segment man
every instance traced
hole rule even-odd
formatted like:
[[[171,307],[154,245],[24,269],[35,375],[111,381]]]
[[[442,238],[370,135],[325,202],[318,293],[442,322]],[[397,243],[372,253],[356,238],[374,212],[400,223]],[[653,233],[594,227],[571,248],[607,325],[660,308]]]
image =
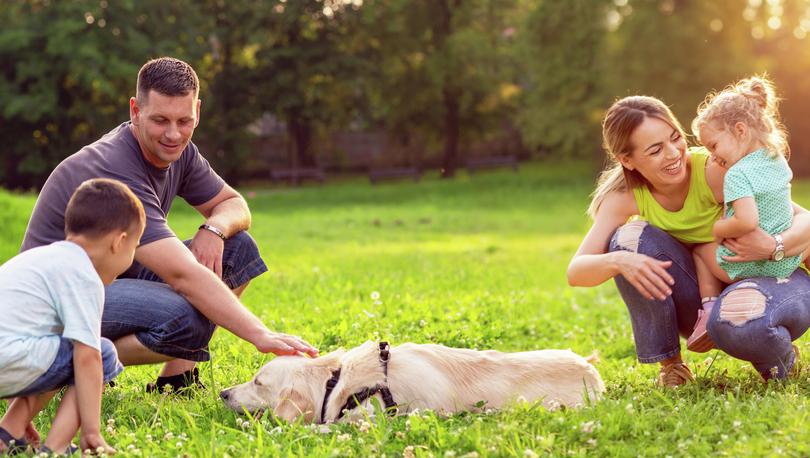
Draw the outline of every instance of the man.
[[[216,325],[221,326],[254,345],[259,351],[287,355],[303,353],[316,356],[318,351],[298,337],[269,331],[238,299],[250,280],[267,270],[254,241],[247,233],[252,219],[246,201],[213,171],[190,139],[200,120],[199,80],[195,72],[186,62],[164,57],[147,62],[138,73],[136,96],[130,99],[130,120],[61,162],[49,177],[38,198],[26,231],[21,251],[64,239],[64,214],[70,194],[85,180],[100,177],[117,179],[127,184],[142,202],[146,213],[147,223],[131,268],[107,289],[102,324],[102,335],[113,341],[123,365],[147,364],[167,361],[156,384],[147,385],[147,390],[169,386],[176,391],[200,382],[194,362],[209,360],[208,344]],[[184,245],[168,226],[166,218],[175,196],[181,196],[206,218],[191,241]]]

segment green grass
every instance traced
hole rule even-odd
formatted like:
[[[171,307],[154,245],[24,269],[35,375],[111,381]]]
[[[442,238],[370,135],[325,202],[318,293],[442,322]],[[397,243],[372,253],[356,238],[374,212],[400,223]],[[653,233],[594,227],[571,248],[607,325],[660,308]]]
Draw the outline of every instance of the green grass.
[[[518,174],[495,171],[449,181],[428,178],[419,183],[395,183],[373,187],[360,179],[301,189],[243,189],[254,213],[253,233],[271,270],[253,282],[243,297],[245,303],[274,330],[299,334],[326,352],[372,339],[388,339],[393,345],[407,341],[510,351],[565,347],[586,355],[597,349],[602,360],[597,366],[609,387],[605,400],[578,411],[547,412],[536,406],[520,405],[503,412],[441,418],[431,413],[376,421],[372,426],[336,425],[327,433],[298,424],[287,425],[267,417],[249,424],[219,403],[219,389],[248,379],[269,358],[226,332],[218,331],[211,345],[213,360],[200,366],[208,390],[189,401],[144,393],[143,385],[155,377],[158,367],[128,368],[104,397],[102,422],[111,425],[106,437],[123,455],[142,456],[469,456],[710,456],[809,455],[810,451],[808,372],[784,383],[764,384],[748,364],[718,353],[684,355],[699,377],[699,382],[675,391],[655,388],[656,366],[636,363],[629,318],[612,283],[586,290],[567,287],[565,269],[589,223],[584,215],[593,178],[583,164],[523,166]],[[0,260],[16,254],[34,198],[0,193],[0,221],[5,229],[0,239]],[[184,203],[177,201],[170,220],[180,237],[190,237],[201,219]],[[810,205],[810,182],[796,182],[793,195],[801,204]],[[37,418],[38,427],[47,432],[54,407]]]

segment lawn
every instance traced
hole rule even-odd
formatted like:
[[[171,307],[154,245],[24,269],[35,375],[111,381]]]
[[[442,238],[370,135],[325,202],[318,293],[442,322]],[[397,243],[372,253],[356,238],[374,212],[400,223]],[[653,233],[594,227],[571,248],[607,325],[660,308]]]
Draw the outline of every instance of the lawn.
[[[585,356],[597,350],[602,360],[597,365],[609,389],[604,400],[585,409],[549,412],[532,405],[518,405],[504,412],[440,417],[429,412],[394,419],[380,418],[371,424],[333,426],[327,431],[265,418],[248,423],[219,402],[219,389],[248,379],[270,356],[260,354],[251,346],[220,329],[211,344],[213,360],[200,366],[207,389],[190,400],[144,393],[143,385],[155,377],[158,367],[128,368],[105,394],[102,415],[108,441],[128,456],[504,456],[746,456],[810,454],[808,371],[784,383],[764,383],[748,364],[718,353],[683,354],[698,376],[698,382],[674,391],[654,387],[657,366],[637,364],[627,312],[611,283],[588,290],[568,287],[564,269],[589,225],[584,213],[594,178],[583,164],[524,165],[517,174],[505,170],[458,177],[450,182],[429,177],[418,183],[395,183],[372,186],[360,178],[298,189],[242,189],[254,212],[252,231],[271,270],[253,282],[242,299],[272,329],[302,335],[325,353],[339,347],[351,347],[370,339],[384,339],[395,345],[406,341],[509,351],[567,347]],[[16,254],[34,198],[28,195],[0,194],[0,260]],[[171,214],[171,225],[181,237],[190,237],[201,221],[194,211],[178,200]],[[810,206],[810,182],[797,182],[793,198]],[[47,431],[53,407],[36,419],[41,431]]]

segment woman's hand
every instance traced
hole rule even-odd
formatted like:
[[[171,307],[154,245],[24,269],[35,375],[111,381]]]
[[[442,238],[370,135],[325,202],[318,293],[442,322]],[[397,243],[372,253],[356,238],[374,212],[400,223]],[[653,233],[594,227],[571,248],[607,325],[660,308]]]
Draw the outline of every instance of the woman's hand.
[[[665,270],[671,266],[672,261],[661,261],[643,254],[626,251],[613,252],[618,256],[616,265],[621,275],[645,297],[649,300],[657,299],[664,300],[672,293],[671,287],[674,283],[674,278]]]
[[[723,259],[730,262],[742,262],[764,260],[769,260],[774,251],[776,246],[776,242],[774,238],[760,228],[754,230],[736,238],[728,238],[724,240],[722,244],[737,255],[733,256],[724,256]]]

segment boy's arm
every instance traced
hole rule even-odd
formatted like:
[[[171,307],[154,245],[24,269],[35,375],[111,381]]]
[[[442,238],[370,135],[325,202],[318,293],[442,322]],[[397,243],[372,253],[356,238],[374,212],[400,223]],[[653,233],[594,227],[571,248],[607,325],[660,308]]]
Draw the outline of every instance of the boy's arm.
[[[734,215],[729,218],[721,219],[714,223],[713,234],[718,239],[734,238],[739,237],[754,230],[759,226],[757,205],[753,197],[743,197],[732,201],[732,207],[734,210]]]
[[[74,351],[73,356],[76,392],[78,404],[82,438],[92,438],[101,437],[100,428],[100,421],[101,399],[103,384],[103,371],[101,354],[99,350],[73,339]],[[89,442],[97,442],[93,440]]]

